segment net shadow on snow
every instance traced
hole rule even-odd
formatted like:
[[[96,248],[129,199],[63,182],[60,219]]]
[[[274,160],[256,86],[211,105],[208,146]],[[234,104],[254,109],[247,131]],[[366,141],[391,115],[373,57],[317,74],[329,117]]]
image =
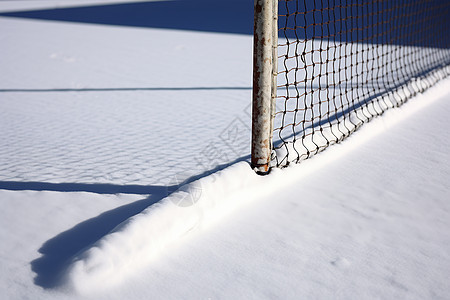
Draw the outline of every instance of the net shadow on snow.
[[[50,9],[8,12],[0,13],[0,16],[25,18],[109,25],[210,32],[253,35],[253,0],[176,0],[170,1],[142,2]],[[280,17],[279,25],[292,29],[285,32],[280,31],[280,37],[295,39],[319,39],[332,41],[351,42],[357,40],[372,44],[390,44],[444,48],[449,47],[448,43],[437,38],[432,40],[425,38],[419,39],[403,34],[405,26],[412,28],[411,32],[419,32],[423,24],[416,21],[422,17],[405,14],[400,18],[395,17],[400,13],[396,8],[409,0],[389,1],[380,1],[375,5],[363,7],[360,0],[317,1],[311,0],[300,1],[279,1],[279,15],[282,16],[294,11],[303,12],[293,17],[286,18]],[[375,34],[382,27],[391,27],[382,37]],[[446,0],[429,0],[434,3],[445,3]],[[421,14],[427,14],[426,9]],[[448,25],[450,20],[446,19]]]

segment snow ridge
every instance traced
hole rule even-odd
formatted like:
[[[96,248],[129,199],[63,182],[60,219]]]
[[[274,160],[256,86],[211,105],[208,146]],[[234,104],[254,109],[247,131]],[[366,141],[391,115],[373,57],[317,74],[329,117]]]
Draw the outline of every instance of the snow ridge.
[[[130,273],[149,263],[162,250],[188,233],[215,220],[220,219],[220,215],[225,214],[239,205],[246,199],[239,196],[243,194],[247,186],[259,178],[244,161],[221,171],[193,182],[182,187],[177,191],[116,227],[113,231],[98,241],[91,247],[74,258],[63,281],[64,285],[82,294],[88,294],[92,291],[98,291],[99,287],[106,288],[119,282]]]
[[[200,229],[206,229],[229,213],[255,200],[276,192],[286,186],[326,166],[357,148],[362,144],[416,113],[446,93],[450,78],[438,82],[432,91],[427,91],[414,97],[406,105],[386,111],[382,118],[377,118],[350,136],[348,142],[333,146],[334,151],[326,151],[320,154],[319,160],[315,157],[300,164],[284,169],[273,169],[269,176],[257,176],[246,162],[241,162],[184,186],[172,194],[119,225],[110,233],[74,258],[63,278],[62,286],[86,295],[99,292],[121,282],[131,274],[150,263],[161,251],[169,246],[182,241],[183,237]]]

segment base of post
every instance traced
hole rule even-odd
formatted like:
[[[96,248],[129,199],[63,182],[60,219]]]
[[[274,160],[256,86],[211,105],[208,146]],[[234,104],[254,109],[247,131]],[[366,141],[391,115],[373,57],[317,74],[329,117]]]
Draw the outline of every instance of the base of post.
[[[257,174],[263,176],[270,174],[272,168],[267,166],[268,165],[260,166],[262,165],[255,166],[257,165],[251,165],[251,167],[256,173]]]

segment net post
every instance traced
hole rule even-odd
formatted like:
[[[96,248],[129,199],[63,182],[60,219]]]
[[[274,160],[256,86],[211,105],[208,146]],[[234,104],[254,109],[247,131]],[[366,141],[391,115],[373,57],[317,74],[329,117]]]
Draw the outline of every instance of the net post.
[[[276,109],[277,85],[278,65],[278,0],[273,0],[273,10],[272,14],[273,16],[272,33],[273,37],[272,48],[272,97],[271,101],[272,107],[271,116],[271,120],[270,124],[271,124],[270,132],[272,138],[273,132],[273,122],[274,116]],[[272,146],[272,140],[271,143]]]
[[[254,37],[253,60],[253,89],[252,112],[252,134],[251,167],[259,174],[264,175],[270,173],[270,162],[272,147],[273,118],[274,106],[274,96],[276,92],[276,87],[274,92],[274,85],[276,86],[276,76],[274,80],[274,62],[276,59],[276,42],[277,31],[273,32],[276,25],[275,17],[279,13],[275,9],[277,0],[255,0],[254,5]]]

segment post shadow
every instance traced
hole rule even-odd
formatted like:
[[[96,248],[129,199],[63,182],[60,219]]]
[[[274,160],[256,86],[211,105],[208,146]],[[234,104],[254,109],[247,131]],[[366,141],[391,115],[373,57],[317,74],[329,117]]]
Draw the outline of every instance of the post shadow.
[[[215,168],[193,176],[173,186],[141,186],[137,185],[125,186],[106,184],[87,184],[69,183],[57,184],[41,182],[27,182],[5,181],[0,182],[0,189],[70,192],[83,191],[104,194],[119,193],[142,194],[150,194],[148,197],[113,209],[105,212],[97,216],[84,221],[46,241],[38,250],[41,256],[30,263],[31,269],[36,275],[34,279],[35,284],[46,289],[57,288],[61,283],[61,277],[64,273],[74,257],[79,253],[90,246],[113,230],[116,227],[123,222],[166,197],[177,190],[181,186],[187,184],[221,170],[239,161],[248,161],[250,156],[244,156],[233,161],[216,167]]]
[[[164,189],[160,189],[148,197],[141,200],[112,209],[97,216],[84,221],[46,241],[39,249],[41,256],[30,263],[32,271],[36,274],[33,282],[37,285],[47,289],[54,288],[60,284],[61,276],[77,253],[88,247],[110,232],[119,224],[165,197]]]

